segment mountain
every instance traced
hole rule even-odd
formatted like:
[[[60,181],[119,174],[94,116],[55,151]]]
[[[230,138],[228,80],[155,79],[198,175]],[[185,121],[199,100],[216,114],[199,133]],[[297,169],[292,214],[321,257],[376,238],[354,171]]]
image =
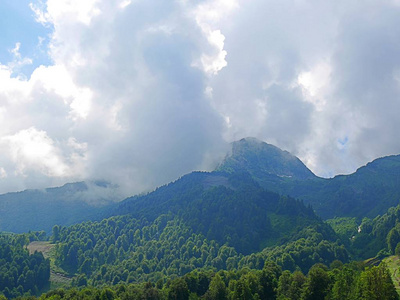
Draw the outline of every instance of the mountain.
[[[66,184],[61,187],[49,188],[41,190],[28,190],[0,195],[0,231],[7,231],[17,233],[21,233],[31,231],[45,231],[49,233],[55,224],[64,225],[69,225],[88,220],[101,219],[109,208],[114,203],[114,199],[109,196],[114,187],[103,182],[95,182],[91,183],[80,182]]]
[[[227,243],[241,253],[249,253],[263,249],[265,246],[279,244],[290,239],[302,228],[316,225],[325,226],[319,217],[315,215],[311,207],[307,207],[300,201],[265,190],[247,173],[237,172],[230,174],[219,172],[196,172],[186,175],[174,182],[159,188],[148,194],[129,198],[119,203],[112,215],[120,215],[129,214],[135,218],[145,218],[150,221],[155,220],[159,215],[166,214],[178,215],[194,232],[202,234],[210,240],[215,240],[221,244]]]
[[[148,194],[131,197],[119,203],[112,211],[111,216],[98,222],[87,222],[70,226],[54,226],[52,240],[57,243],[56,251],[56,264],[62,267],[71,274],[85,274],[89,282],[94,285],[115,284],[122,282],[157,282],[168,276],[182,276],[194,270],[232,270],[242,268],[262,269],[266,262],[275,262],[286,269],[308,271],[313,264],[318,263],[330,264],[335,260],[348,261],[348,253],[333,229],[314,213],[313,209],[304,205],[301,201],[264,190],[247,172],[222,173],[224,172],[192,172],[169,184],[163,186]]]
[[[358,169],[355,173],[348,175],[340,175],[328,180],[319,180],[305,186],[302,186],[297,183],[284,185],[280,189],[286,189],[288,194],[299,198],[312,205],[319,215],[325,218],[331,218],[337,216],[341,216],[356,217],[360,219],[364,217],[374,217],[385,213],[391,207],[398,205],[400,202],[400,155],[395,156],[390,156],[377,159]]]
[[[189,210],[192,204],[197,202],[203,193],[208,193],[215,187],[222,193],[222,187],[226,188],[226,197],[240,198],[238,193],[248,193],[252,198],[256,190],[265,190],[302,200],[306,205],[311,205],[317,214],[325,219],[342,216],[359,218],[372,217],[385,213],[387,209],[398,204],[400,197],[400,156],[391,156],[378,159],[357,170],[354,174],[337,176],[330,179],[318,178],[299,159],[288,152],[254,138],[246,138],[232,143],[232,151],[213,172],[194,172],[184,176],[175,182],[159,188],[152,193],[128,198],[120,204],[116,204],[116,187],[104,182],[67,184],[63,187],[40,190],[31,190],[0,195],[0,231],[23,232],[31,230],[44,230],[48,233],[55,224],[68,225],[87,220],[97,220],[103,217],[124,213],[131,213],[136,216],[143,215],[153,219],[159,214],[180,211],[186,206]]]
[[[315,179],[316,177],[301,161],[301,160],[286,151],[283,151],[277,147],[260,141],[254,138],[246,138],[232,143],[232,151],[231,155],[227,156],[220,166],[217,169],[217,171],[231,173],[245,170],[251,174],[255,179],[262,180],[278,177],[283,179],[287,178],[299,180],[306,180]]]
[[[113,285],[125,282],[164,282],[167,277],[182,276],[196,270],[202,271],[248,269],[261,269],[270,263],[274,263],[287,270],[301,270],[306,273],[316,263],[330,264],[336,260],[348,262],[349,254],[333,229],[314,213],[312,208],[293,198],[265,190],[254,179],[249,172],[239,170],[228,173],[220,171],[208,172],[193,172],[182,177],[147,194],[130,197],[119,203],[111,211],[109,217],[98,222],[87,222],[70,226],[55,226],[51,240],[57,244],[55,258],[55,263],[71,274],[78,274],[85,277],[90,285]]]
[[[229,173],[236,172],[248,172],[254,180],[264,188],[278,193],[300,199],[313,207],[318,215],[326,219],[332,218],[336,216],[344,216],[361,218],[366,217],[374,217],[380,214],[384,214],[389,208],[399,204],[400,196],[400,155],[379,158],[358,169],[355,173],[348,175],[339,175],[330,179],[326,179],[315,176],[298,158],[276,147],[252,138],[246,138],[232,144],[232,152],[216,170]]]

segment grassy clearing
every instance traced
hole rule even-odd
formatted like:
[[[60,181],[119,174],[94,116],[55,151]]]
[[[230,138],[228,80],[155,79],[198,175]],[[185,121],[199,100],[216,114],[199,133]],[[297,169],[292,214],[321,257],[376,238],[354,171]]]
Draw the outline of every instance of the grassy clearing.
[[[45,258],[49,258],[51,250],[53,249],[55,245],[50,243],[51,242],[35,241],[33,242],[31,242],[27,247],[28,250],[30,254],[33,254],[35,251],[42,252],[42,253]]]
[[[72,279],[68,274],[68,273],[61,268],[55,264],[55,257],[54,259],[55,251],[55,244],[51,244],[50,242],[39,241],[35,241],[30,243],[27,247],[30,254],[34,253],[35,251],[42,252],[43,256],[50,259],[50,289],[65,287],[70,286]]]

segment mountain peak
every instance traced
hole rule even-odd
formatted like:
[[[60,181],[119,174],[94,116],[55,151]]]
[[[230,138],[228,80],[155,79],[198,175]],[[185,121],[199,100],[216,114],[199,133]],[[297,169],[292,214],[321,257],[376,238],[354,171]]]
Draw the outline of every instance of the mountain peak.
[[[262,178],[266,176],[276,176],[285,178],[289,178],[301,180],[311,179],[316,177],[297,157],[292,155],[288,151],[284,151],[277,147],[259,140],[253,137],[248,137],[232,143],[232,153],[226,157],[222,164],[218,167],[218,171],[232,172],[241,171],[246,171],[256,178]]]

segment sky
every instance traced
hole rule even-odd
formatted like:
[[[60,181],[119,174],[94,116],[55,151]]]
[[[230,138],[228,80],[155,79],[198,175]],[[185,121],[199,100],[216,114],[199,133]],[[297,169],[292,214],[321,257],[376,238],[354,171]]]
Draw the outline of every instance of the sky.
[[[400,0],[328,0],[324,1],[308,0],[173,0],[0,0],[0,193],[53,186],[84,180],[104,180],[119,186],[121,197],[143,192],[176,179],[193,170],[212,170],[225,156],[232,141],[251,136],[275,145],[296,155],[317,175],[325,177],[351,173],[361,166],[378,157],[400,153]]]

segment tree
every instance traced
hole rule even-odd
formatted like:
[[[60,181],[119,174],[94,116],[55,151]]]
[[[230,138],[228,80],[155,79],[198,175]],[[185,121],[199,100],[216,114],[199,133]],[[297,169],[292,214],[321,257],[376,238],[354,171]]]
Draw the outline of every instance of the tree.
[[[58,225],[54,225],[52,229],[52,240],[53,242],[57,242],[60,238],[60,227]]]
[[[397,229],[395,228],[394,228],[390,230],[387,236],[387,242],[389,251],[393,254],[395,253],[395,249],[397,245],[400,241],[400,235]]]
[[[115,292],[109,288],[104,288],[101,293],[100,296],[100,300],[111,300],[115,299]]]
[[[398,300],[399,298],[392,281],[391,277],[387,268],[385,264],[381,263],[378,267],[374,266],[368,269],[361,273],[359,285],[358,290],[359,299],[372,300]]]
[[[227,295],[226,286],[219,274],[215,274],[215,275],[211,280],[208,293],[211,300],[223,300],[227,299]]]
[[[356,276],[355,271],[352,270],[347,267],[344,267],[343,269],[339,271],[337,275],[336,274],[335,282],[332,288],[332,299],[335,300],[350,299],[350,298],[354,291],[354,286]]]
[[[278,284],[277,293],[278,299],[290,299],[289,296],[290,287],[292,282],[292,274],[287,270],[286,270],[282,272],[282,274],[279,279]]]
[[[330,286],[331,280],[327,271],[327,267],[321,264],[317,264],[312,266],[308,274],[307,280],[305,284],[305,288],[302,297],[305,300],[317,300],[324,299],[330,290]]]
[[[245,281],[243,275],[237,282],[235,286],[233,295],[233,299],[242,300],[251,300],[253,299],[251,291],[249,286],[248,285],[246,279]]]
[[[294,299],[299,299],[301,298],[301,294],[303,290],[303,287],[306,281],[306,278],[304,274],[300,271],[295,271],[292,275],[292,281],[289,290],[289,295],[288,293],[289,299],[290,299],[296,300]]]
[[[189,291],[188,286],[186,282],[183,278],[177,278],[171,282],[170,286],[168,290],[168,300],[185,300],[189,299]]]
[[[260,295],[262,299],[275,299],[277,291],[278,285],[278,280],[282,273],[281,269],[275,262],[267,261],[265,264],[260,276],[260,280],[261,290]]]

